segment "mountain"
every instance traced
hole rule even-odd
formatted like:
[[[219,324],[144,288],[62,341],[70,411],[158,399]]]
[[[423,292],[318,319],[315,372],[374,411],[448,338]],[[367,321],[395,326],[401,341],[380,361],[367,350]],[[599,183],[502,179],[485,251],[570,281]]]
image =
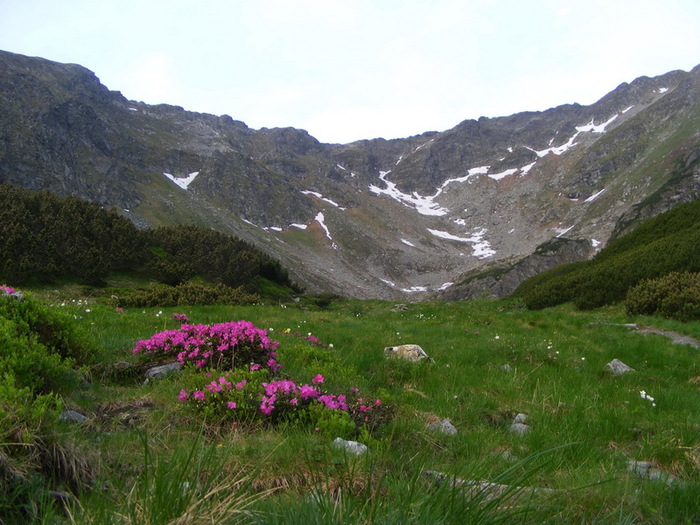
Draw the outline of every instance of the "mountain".
[[[352,297],[409,300],[433,296],[447,299],[507,295],[525,278],[554,265],[590,257],[612,237],[628,231],[640,221],[700,194],[700,65],[690,72],[674,71],[655,78],[643,77],[624,83],[592,105],[567,104],[544,111],[464,121],[452,129],[393,140],[375,139],[343,144],[322,144],[304,130],[281,128],[255,130],[230,117],[189,112],[180,107],[131,101],[102,85],[94,73],[82,67],[0,51],[0,182],[80,197],[117,208],[139,226],[189,223],[213,228],[251,242],[283,263],[294,280],[311,291],[331,291]]]

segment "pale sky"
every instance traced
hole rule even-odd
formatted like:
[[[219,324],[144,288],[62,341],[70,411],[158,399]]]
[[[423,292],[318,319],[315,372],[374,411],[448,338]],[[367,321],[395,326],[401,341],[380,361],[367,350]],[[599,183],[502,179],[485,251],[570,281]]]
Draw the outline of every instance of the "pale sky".
[[[166,103],[216,115],[227,114],[253,128],[294,126],[305,130],[322,142],[346,143],[358,139],[406,137],[420,133],[450,129],[465,119],[502,116],[524,111],[538,111],[566,103],[591,104],[622,83],[644,75],[655,76],[676,69],[689,70],[700,63],[700,0],[159,0],[0,0],[0,49],[88,67],[109,89],[121,91],[127,98],[152,104]]]

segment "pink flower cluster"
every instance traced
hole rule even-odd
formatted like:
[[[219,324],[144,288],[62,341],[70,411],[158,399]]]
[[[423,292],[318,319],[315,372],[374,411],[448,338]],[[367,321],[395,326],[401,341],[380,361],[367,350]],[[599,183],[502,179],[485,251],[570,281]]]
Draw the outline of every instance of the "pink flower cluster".
[[[303,408],[315,402],[320,403],[330,410],[339,410],[354,413],[358,411],[363,414],[373,408],[381,405],[379,398],[372,404],[364,405],[361,397],[350,405],[347,396],[330,394],[321,391],[319,385],[323,383],[324,379],[322,375],[318,374],[311,380],[315,385],[304,384],[298,385],[289,379],[283,379],[267,383],[259,383],[263,390],[252,396],[235,396],[255,384],[244,380],[234,384],[229,379],[231,371],[222,376],[210,382],[201,389],[189,393],[183,388],[180,392],[178,398],[180,402],[185,402],[191,399],[195,402],[215,404],[233,410],[240,408],[237,402],[231,400],[232,396],[240,401],[244,398],[260,400],[255,402],[254,408],[265,416],[270,417],[278,412],[283,413],[287,410]]]
[[[0,291],[2,291],[7,294],[11,294],[15,293],[16,290],[13,288],[8,286],[2,285],[0,287]]]
[[[178,313],[173,313],[172,316],[173,319],[183,324],[185,323],[189,323],[189,319],[187,315]]]
[[[258,363],[274,372],[280,371],[281,366],[276,359],[276,350],[278,343],[270,340],[265,330],[257,328],[249,321],[243,321],[231,322],[208,325],[200,324],[196,325],[184,324],[178,329],[165,331],[155,334],[148,339],[138,341],[133,350],[134,355],[144,354],[156,357],[163,356],[175,356],[180,363],[192,362],[198,367],[225,367],[231,369],[253,363]]]

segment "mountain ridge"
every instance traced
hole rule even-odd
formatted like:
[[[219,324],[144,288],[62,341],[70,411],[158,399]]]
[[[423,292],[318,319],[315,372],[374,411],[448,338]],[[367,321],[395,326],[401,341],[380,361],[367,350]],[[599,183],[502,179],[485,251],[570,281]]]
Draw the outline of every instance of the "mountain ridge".
[[[352,297],[414,300],[451,289],[451,299],[467,295],[451,285],[468,273],[499,264],[509,265],[534,253],[539,245],[564,236],[587,241],[591,247],[575,257],[589,257],[612,236],[622,216],[634,223],[632,211],[652,195],[664,188],[665,194],[654,201],[655,214],[678,202],[698,197],[696,168],[677,185],[677,165],[700,150],[700,67],[623,83],[592,105],[566,104],[543,111],[464,121],[444,132],[431,131],[401,139],[372,139],[343,144],[324,144],[298,128],[251,128],[231,117],[189,112],[180,107],[133,102],[102,85],[95,74],[84,68],[0,51],[0,181],[64,195],[77,195],[118,209],[142,227],[192,222],[238,236],[281,260],[295,280],[311,291],[331,291]]]

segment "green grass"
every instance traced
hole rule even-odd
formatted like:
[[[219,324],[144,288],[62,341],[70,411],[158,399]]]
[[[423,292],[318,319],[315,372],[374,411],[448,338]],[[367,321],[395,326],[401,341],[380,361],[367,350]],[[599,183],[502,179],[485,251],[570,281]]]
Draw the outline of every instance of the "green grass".
[[[139,378],[116,382],[93,373],[90,384],[63,398],[66,405],[91,416],[90,422],[81,426],[61,425],[62,437],[96,461],[93,487],[78,494],[66,520],[78,523],[188,523],[209,523],[212,516],[222,523],[469,523],[514,522],[689,523],[700,519],[697,497],[700,491],[700,367],[699,350],[675,344],[665,337],[635,333],[621,324],[637,322],[700,337],[700,323],[685,324],[652,318],[631,319],[617,306],[580,313],[569,305],[532,312],[509,300],[414,304],[405,312],[392,312],[393,303],[374,301],[338,301],[323,309],[303,308],[295,304],[273,306],[140,308],[120,312],[98,301],[76,302],[47,292],[45,298],[70,315],[99,340],[100,362],[136,361],[131,352],[135,342],[158,331],[178,327],[171,314],[186,313],[194,324],[246,319],[269,331],[280,342],[279,357],[287,374],[304,382],[321,372],[334,387],[352,387],[396,405],[395,419],[366,440],[371,453],[360,458],[347,457],[330,445],[332,440],[312,429],[291,425],[275,428],[202,422],[177,403],[181,375],[143,384]],[[436,484],[422,473],[428,469],[468,480],[483,480],[510,486],[510,492],[493,499],[488,494]],[[435,362],[415,364],[384,360],[383,347],[403,343],[419,343]],[[626,471],[629,459],[650,461],[679,480],[673,485],[641,480]],[[426,428],[426,420],[449,418],[459,433],[448,437]],[[526,412],[531,431],[520,438],[507,431],[514,415]],[[616,378],[605,371],[605,364],[617,357],[637,371]],[[311,333],[333,348],[313,349],[285,329],[305,335]],[[530,494],[528,487],[555,489],[551,494]],[[183,481],[199,486],[194,494],[180,489]],[[639,395],[642,389],[655,398],[656,406]],[[504,453],[520,458],[514,463]]]

